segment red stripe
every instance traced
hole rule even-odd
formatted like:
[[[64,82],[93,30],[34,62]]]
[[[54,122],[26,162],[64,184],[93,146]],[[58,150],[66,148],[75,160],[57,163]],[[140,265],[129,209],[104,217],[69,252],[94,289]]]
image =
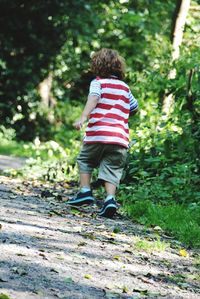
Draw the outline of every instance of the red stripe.
[[[90,119],[93,118],[109,118],[122,121],[125,123],[128,123],[128,117],[126,120],[124,117],[111,113],[102,114],[100,113],[91,113],[90,115]]]
[[[123,147],[128,148],[128,144],[126,145],[123,143],[118,142],[104,141],[83,141],[84,143],[89,144],[103,143],[104,144],[112,144],[121,145]]]
[[[111,105],[102,103],[98,103],[96,107],[97,108],[108,110],[112,109],[113,108],[117,109],[123,112],[124,113],[125,113],[129,114],[130,110],[125,108],[122,106],[118,104],[114,105]]]
[[[123,125],[119,124],[113,124],[106,122],[100,121],[98,121],[94,123],[88,123],[88,127],[90,128],[94,126],[96,127],[97,126],[106,126],[110,128],[119,128],[123,130],[128,134],[129,133],[129,129],[125,128]]]
[[[128,98],[123,95],[118,95],[107,93],[102,93],[101,96],[101,98],[104,98],[114,100],[122,100],[126,103],[130,103]]]
[[[117,137],[122,139],[126,141],[129,141],[129,139],[122,134],[117,132],[113,132],[101,131],[88,131],[90,132],[86,132],[86,136],[108,136]]]
[[[111,88],[116,89],[123,90],[127,92],[129,92],[129,88],[128,88],[125,86],[120,84],[106,83],[101,83],[101,87],[104,88]]]

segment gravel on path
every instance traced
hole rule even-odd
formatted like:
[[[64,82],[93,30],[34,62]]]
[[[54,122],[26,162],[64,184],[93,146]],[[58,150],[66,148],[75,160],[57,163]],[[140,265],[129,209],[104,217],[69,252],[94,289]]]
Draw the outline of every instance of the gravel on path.
[[[54,299],[58,298],[67,299],[86,299],[119,298],[125,299],[132,298],[180,298],[195,299],[200,298],[200,284],[199,266],[196,262],[200,254],[194,250],[187,250],[189,256],[185,257],[180,255],[181,244],[165,235],[132,222],[124,217],[118,216],[112,220],[98,217],[95,212],[98,207],[76,209],[67,207],[66,200],[74,191],[69,188],[60,185],[52,186],[34,181],[28,182],[1,176],[0,181],[0,294],[6,294],[12,299]],[[40,197],[43,190],[53,190],[56,196]]]

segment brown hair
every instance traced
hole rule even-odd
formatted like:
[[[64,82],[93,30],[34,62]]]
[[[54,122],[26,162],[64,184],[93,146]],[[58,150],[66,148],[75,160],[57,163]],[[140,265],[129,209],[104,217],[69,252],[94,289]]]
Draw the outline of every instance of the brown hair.
[[[124,79],[125,73],[125,63],[124,59],[120,56],[116,50],[114,50],[106,48],[102,48],[101,50],[93,54],[91,60],[91,71],[96,75],[103,78],[107,78],[113,75],[118,77],[118,79]]]

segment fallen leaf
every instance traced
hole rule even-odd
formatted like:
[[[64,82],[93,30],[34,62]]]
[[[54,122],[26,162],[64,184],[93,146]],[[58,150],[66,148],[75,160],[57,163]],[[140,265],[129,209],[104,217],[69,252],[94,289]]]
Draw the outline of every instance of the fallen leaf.
[[[189,253],[184,249],[181,249],[179,252],[180,256],[185,257],[189,257]]]
[[[27,255],[20,253],[15,254],[18,256],[25,256]]]
[[[39,253],[39,256],[43,257],[43,259],[48,260],[45,254],[43,253]]]
[[[81,213],[78,209],[74,208],[71,208],[70,211],[73,215],[80,215]]]
[[[51,268],[50,271],[51,272],[59,273],[59,271],[53,268]]]
[[[0,282],[8,282],[8,280],[2,277],[0,277]]]
[[[69,284],[74,282],[74,281],[71,277],[67,277],[63,280],[67,283],[69,283]]]
[[[28,274],[26,270],[22,268],[13,267],[12,269],[13,273],[18,274],[21,276],[27,275]]]
[[[64,260],[64,257],[62,256],[57,256],[56,258],[60,260]]]
[[[146,289],[133,289],[133,292],[138,292],[142,295],[147,295],[148,294],[148,290]]]
[[[73,231],[76,232],[80,233],[81,231],[82,233],[82,227],[80,226],[75,226],[74,228],[73,226]]]
[[[111,290],[114,288],[114,285],[109,283],[109,284],[106,285],[105,288]]]
[[[54,210],[50,210],[48,214],[50,215],[54,215],[63,216],[62,212]]]
[[[97,239],[96,238],[93,233],[83,233],[82,236],[84,236],[86,238],[93,240]]]
[[[124,252],[124,253],[128,253],[132,254],[133,253],[132,250],[128,249],[127,248]]]
[[[45,249],[41,248],[39,248],[38,251],[43,252],[45,252]]]
[[[113,256],[113,259],[120,261],[121,259],[122,258],[118,255],[114,255],[116,256]]]
[[[161,227],[160,226],[156,226],[152,229],[154,229],[154,231],[161,232],[163,231]]]
[[[176,283],[179,284],[177,285],[183,289],[188,289],[186,288],[190,287],[190,284],[185,282],[180,282]]]
[[[14,199],[17,198],[17,195],[10,195],[9,197],[10,199]]]
[[[121,228],[119,226],[115,226],[113,230],[113,233],[117,233],[121,232]]]
[[[103,240],[106,242],[113,244],[117,244],[114,238],[113,237],[111,238],[106,239],[108,240]]]
[[[85,242],[80,242],[79,241],[78,246],[84,246],[88,244]]]
[[[125,286],[124,285],[122,289],[123,293],[128,293],[128,288]]]
[[[91,277],[93,276],[89,274],[85,274],[84,277],[84,278],[89,279],[93,278]]]

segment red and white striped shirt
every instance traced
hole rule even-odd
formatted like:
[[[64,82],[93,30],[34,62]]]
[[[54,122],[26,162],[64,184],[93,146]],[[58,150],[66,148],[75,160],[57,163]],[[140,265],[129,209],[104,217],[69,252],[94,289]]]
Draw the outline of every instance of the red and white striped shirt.
[[[86,134],[84,138],[84,143],[97,143],[118,144],[127,148],[129,144],[129,129],[128,125],[129,113],[137,109],[138,105],[137,100],[133,96],[127,84],[120,80],[115,77],[109,78],[97,78],[91,82],[90,86],[89,95],[95,95],[99,96],[97,106],[93,110],[90,115],[89,121],[86,130]]]

